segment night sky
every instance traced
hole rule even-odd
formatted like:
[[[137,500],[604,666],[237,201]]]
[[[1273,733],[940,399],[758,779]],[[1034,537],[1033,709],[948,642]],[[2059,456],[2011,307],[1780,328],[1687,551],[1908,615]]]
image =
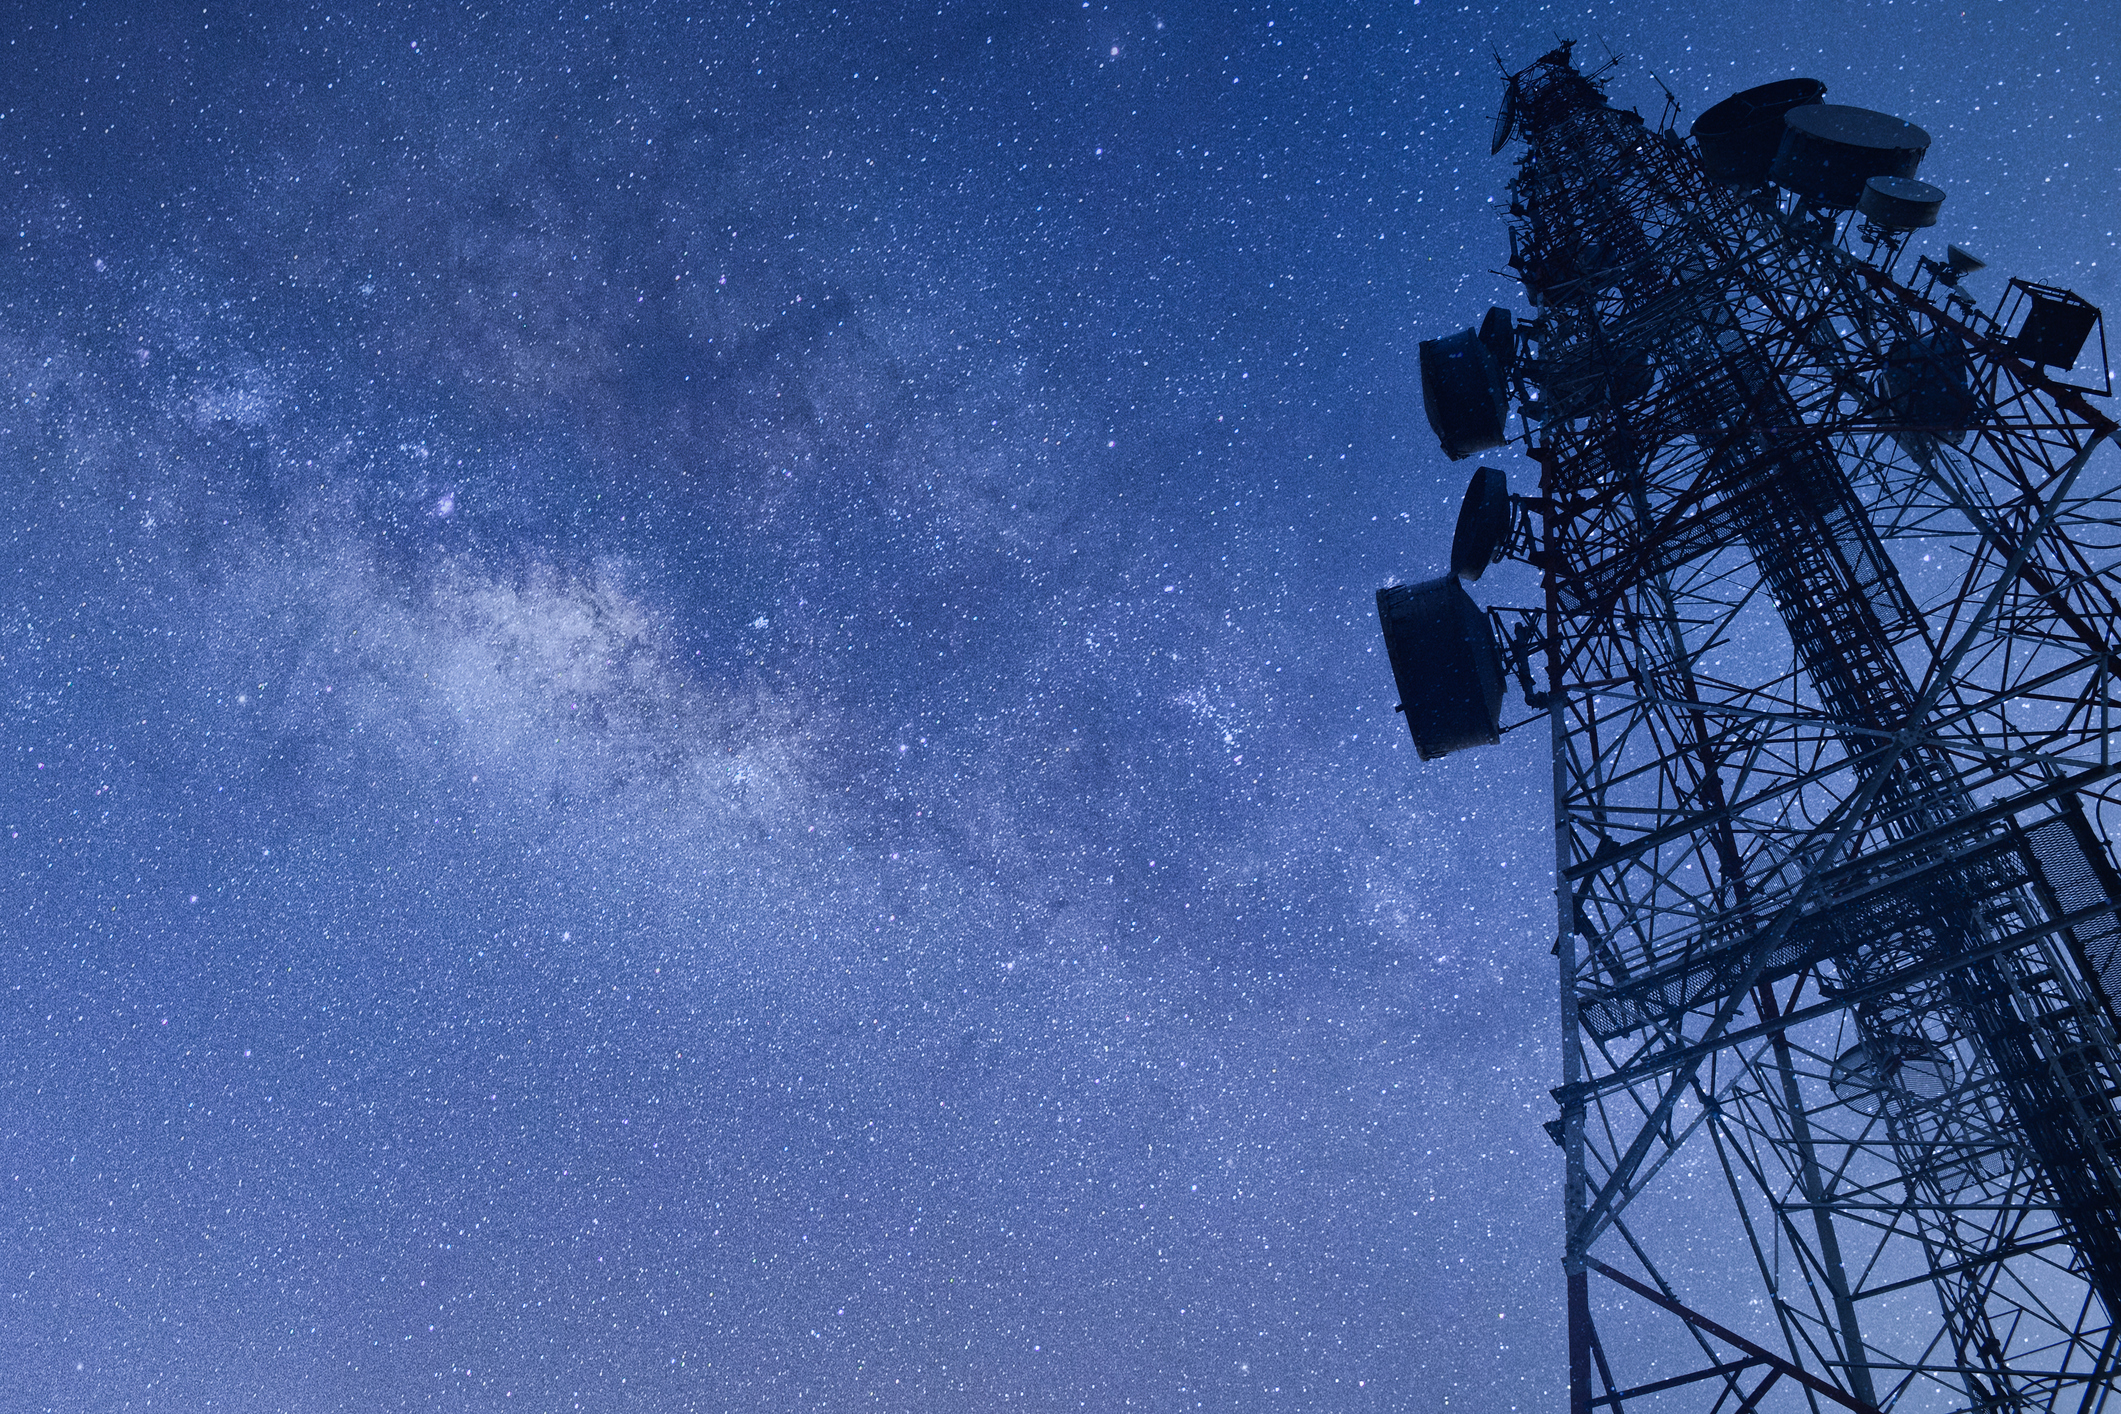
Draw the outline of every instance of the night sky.
[[[1936,135],[1923,175],[1951,192],[1938,231],[1992,262],[1969,286],[1986,303],[2017,273],[2115,305],[2116,37],[2098,6],[1996,1],[1715,5],[1128,5],[1010,6],[18,7],[0,86],[0,489],[4,898],[0,898],[0,1410],[1552,1410],[1563,1396],[1557,1151],[1540,1131],[1557,1078],[1545,724],[1425,766],[1404,735],[1371,606],[1379,584],[1439,574],[1461,486],[1422,419],[1414,346],[1523,299],[1505,279],[1495,59],[1519,68],[1566,36],[1625,55],[1611,92],[1656,122],[1664,80],[1690,118],[1731,90],[1800,72]],[[1530,571],[1505,565],[1478,586],[1483,603],[1535,603]]]

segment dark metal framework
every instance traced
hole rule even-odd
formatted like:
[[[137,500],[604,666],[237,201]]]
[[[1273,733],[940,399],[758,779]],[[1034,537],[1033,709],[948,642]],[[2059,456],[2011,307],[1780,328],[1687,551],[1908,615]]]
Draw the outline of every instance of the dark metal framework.
[[[2121,1410],[2121,1065],[2118,882],[2101,822],[2121,783],[2111,737],[2121,624],[2121,489],[2100,444],[2117,430],[2046,348],[2098,315],[2070,293],[2014,281],[1989,314],[1958,289],[1961,264],[1902,261],[1906,237],[1775,189],[1720,185],[1683,138],[1614,107],[1564,47],[1509,79],[1503,132],[1525,144],[1511,185],[1511,257],[1538,312],[1517,330],[1510,376],[1539,490],[1518,500],[1512,551],[1545,571],[1538,635],[1518,635],[1552,728],[1565,1070],[1553,1132],[1564,1152],[1572,1408],[1624,1410]]]

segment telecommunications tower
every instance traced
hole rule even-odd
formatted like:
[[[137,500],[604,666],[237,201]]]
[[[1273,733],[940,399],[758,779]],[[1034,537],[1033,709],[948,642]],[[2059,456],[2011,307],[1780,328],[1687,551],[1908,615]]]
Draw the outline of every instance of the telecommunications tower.
[[[2070,291],[2012,278],[1977,299],[1983,262],[1957,247],[1920,254],[1946,193],[1914,177],[1930,136],[1888,114],[1826,102],[1821,82],[1791,78],[1733,95],[1680,133],[1613,106],[1565,45],[1507,79],[1493,150],[1522,142],[1509,190],[1509,256],[1533,315],[1491,309],[1478,327],[1421,345],[1423,400],[1449,457],[1521,455],[1520,492],[1494,467],[1475,472],[1441,578],[1379,591],[1379,610],[1402,706],[1423,759],[1499,740],[1509,678],[1551,733],[1563,1067],[1550,1134],[1563,1154],[1568,1374],[1574,1411],[2121,1411],[2121,886],[2106,837],[2121,816],[2115,682],[2121,659],[2121,457],[2097,450],[2118,429],[2091,399],[2112,392],[2100,311]],[[1537,567],[1544,603],[1479,609],[1462,585],[1507,556]]]

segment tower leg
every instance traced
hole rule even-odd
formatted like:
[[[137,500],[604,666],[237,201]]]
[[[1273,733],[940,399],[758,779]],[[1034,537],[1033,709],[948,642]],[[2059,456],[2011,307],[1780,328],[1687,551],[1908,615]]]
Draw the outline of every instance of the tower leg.
[[[1588,1298],[1588,1273],[1580,1268],[1567,1274],[1568,1348],[1571,1414],[1592,1414],[1591,1322]]]

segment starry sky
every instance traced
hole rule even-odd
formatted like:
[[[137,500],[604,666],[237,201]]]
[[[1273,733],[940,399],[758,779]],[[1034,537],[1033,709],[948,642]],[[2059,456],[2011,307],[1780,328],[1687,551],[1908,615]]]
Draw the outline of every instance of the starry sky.
[[[0,64],[0,544],[0,826],[0,1274],[13,1410],[1537,1410],[1561,1398],[1558,1154],[1540,1130],[1557,1077],[1544,724],[1424,766],[1400,727],[1370,602],[1379,584],[1440,573],[1464,468],[1442,458],[1421,416],[1413,346],[1507,303],[1495,53],[1518,68],[1565,36],[1624,55],[1611,91],[1655,122],[1668,84],[1687,120],[1732,90],[1796,73],[1929,128],[1947,238],[2015,273],[2115,304],[2113,30],[2079,4],[1958,3],[1265,4],[238,6],[24,6]],[[1504,565],[1479,586],[1483,603],[1535,603],[1530,573]]]

